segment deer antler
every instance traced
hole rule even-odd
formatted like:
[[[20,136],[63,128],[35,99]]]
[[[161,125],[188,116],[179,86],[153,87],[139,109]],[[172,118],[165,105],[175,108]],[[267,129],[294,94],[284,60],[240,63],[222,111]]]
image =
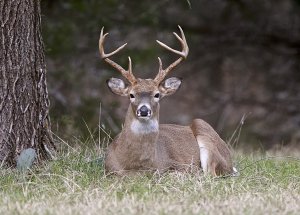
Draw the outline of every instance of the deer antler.
[[[102,27],[99,40],[99,49],[100,55],[102,59],[116,69],[132,84],[136,83],[136,79],[133,74],[132,71],[132,66],[131,59],[132,58],[128,57],[129,64],[128,65],[128,70],[126,70],[118,64],[115,62],[109,59],[109,57],[110,57],[118,52],[122,49],[128,44],[126,43],[124,44],[118,48],[114,51],[110,52],[112,53],[105,54],[103,45],[105,40],[105,37],[109,34],[107,33],[103,34],[104,28],[105,27]]]
[[[182,51],[174,50],[176,49],[171,48],[165,44],[157,40],[156,40],[158,44],[162,46],[164,48],[180,56],[181,57],[171,64],[165,69],[162,68],[162,62],[160,58],[161,57],[158,57],[159,63],[159,71],[157,75],[154,80],[155,81],[158,83],[160,83],[172,69],[173,69],[182,61],[187,58],[187,57],[189,50],[184,33],[181,27],[178,24],[178,27],[181,33],[181,37],[179,37],[177,33],[173,32],[173,33],[175,36],[180,42],[182,47]]]

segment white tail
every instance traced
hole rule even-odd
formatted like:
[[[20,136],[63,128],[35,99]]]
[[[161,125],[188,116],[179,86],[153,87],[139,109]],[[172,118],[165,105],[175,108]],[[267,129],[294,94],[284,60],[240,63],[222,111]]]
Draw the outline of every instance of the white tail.
[[[118,95],[129,97],[130,103],[126,116],[124,126],[121,132],[112,142],[108,148],[105,161],[105,167],[107,172],[121,174],[143,170],[159,171],[161,172],[172,169],[180,171],[184,171],[202,168],[205,173],[209,173],[214,176],[232,174],[235,172],[232,165],[232,159],[230,151],[228,147],[211,126],[201,119],[194,119],[190,126],[186,126],[167,124],[159,124],[159,101],[164,97],[175,93],[179,88],[181,84],[181,80],[174,77],[164,80],[168,73],[187,57],[189,50],[183,30],[178,25],[181,35],[181,37],[174,33],[175,36],[179,41],[182,47],[181,51],[174,50],[160,41],[157,41],[159,45],[172,52],[180,57],[165,69],[163,68],[161,59],[159,57],[159,71],[157,75],[154,79],[145,79],[135,78],[132,72],[131,57],[127,70],[108,58],[125,48],[125,44],[109,54],[105,54],[104,49],[104,40],[107,34],[103,34],[103,29],[102,27],[99,43],[99,49],[102,59],[115,68],[129,81],[129,85],[125,84],[121,79],[112,78],[107,81],[108,86],[112,92]]]

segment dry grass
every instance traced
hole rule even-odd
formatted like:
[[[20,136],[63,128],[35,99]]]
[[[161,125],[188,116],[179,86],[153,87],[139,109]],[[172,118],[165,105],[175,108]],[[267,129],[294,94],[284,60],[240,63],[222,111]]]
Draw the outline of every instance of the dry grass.
[[[131,178],[106,177],[103,172],[102,163],[98,160],[90,161],[96,158],[99,153],[72,149],[68,152],[61,153],[57,160],[52,161],[25,174],[21,174],[15,170],[1,170],[0,187],[0,214],[138,214],[298,214],[300,210],[300,160],[292,157],[273,157],[269,159],[265,156],[240,156],[236,158],[241,173],[240,177],[222,178],[213,178],[196,175],[182,174],[174,172],[161,175],[152,174],[142,175]]]

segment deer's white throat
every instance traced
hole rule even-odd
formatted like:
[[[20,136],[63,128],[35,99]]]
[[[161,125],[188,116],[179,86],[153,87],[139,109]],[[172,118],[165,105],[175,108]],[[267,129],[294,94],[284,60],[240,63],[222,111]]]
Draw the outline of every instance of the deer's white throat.
[[[136,119],[134,119],[131,123],[131,131],[135,134],[147,134],[151,133],[158,132],[159,128],[158,120],[156,119],[150,119],[146,121],[142,122]]]

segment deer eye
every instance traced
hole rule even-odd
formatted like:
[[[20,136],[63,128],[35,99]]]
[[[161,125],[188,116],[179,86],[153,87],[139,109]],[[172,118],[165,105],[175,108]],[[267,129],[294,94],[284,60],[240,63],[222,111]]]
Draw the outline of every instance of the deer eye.
[[[155,98],[159,98],[160,94],[158,93],[154,95]]]
[[[130,94],[130,98],[134,98],[136,97],[132,94]]]

